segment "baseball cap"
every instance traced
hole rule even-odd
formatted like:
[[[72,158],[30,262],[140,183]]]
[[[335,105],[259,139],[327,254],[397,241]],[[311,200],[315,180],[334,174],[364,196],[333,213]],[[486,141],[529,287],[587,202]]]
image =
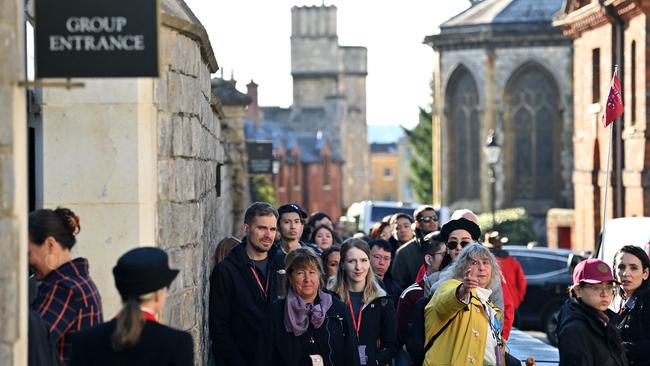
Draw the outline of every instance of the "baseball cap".
[[[299,214],[300,218],[304,220],[308,217],[307,214],[299,205],[293,203],[291,204],[286,204],[279,207],[278,210],[279,217],[280,217],[285,213],[287,213],[294,212]]]
[[[577,264],[573,272],[573,281],[574,285],[582,282],[594,284],[605,282],[617,282],[614,278],[610,267],[603,260],[592,258],[591,259],[587,259]]]

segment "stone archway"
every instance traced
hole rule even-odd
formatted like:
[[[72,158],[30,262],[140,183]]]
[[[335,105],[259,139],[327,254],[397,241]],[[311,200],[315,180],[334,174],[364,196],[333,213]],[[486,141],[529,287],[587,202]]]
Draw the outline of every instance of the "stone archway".
[[[447,85],[446,92],[447,128],[446,138],[443,143],[447,144],[446,155],[448,170],[442,173],[446,175],[445,181],[448,187],[449,202],[476,200],[480,199],[480,174],[481,144],[479,140],[479,95],[477,85],[474,78],[465,66],[460,64],[452,74]]]

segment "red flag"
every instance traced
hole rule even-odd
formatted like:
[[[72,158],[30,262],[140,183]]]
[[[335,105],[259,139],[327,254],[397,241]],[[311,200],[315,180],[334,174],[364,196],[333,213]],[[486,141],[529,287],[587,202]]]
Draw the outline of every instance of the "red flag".
[[[614,73],[612,80],[610,89],[606,104],[604,113],[602,115],[602,123],[604,127],[608,127],[612,122],[618,118],[623,114],[624,110],[623,102],[621,96],[621,88],[619,79],[616,72]]]

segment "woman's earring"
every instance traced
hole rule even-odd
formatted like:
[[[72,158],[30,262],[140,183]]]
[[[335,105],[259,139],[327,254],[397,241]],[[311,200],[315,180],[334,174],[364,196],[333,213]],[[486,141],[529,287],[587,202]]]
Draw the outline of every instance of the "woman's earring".
[[[47,254],[44,261],[47,268],[51,270],[54,270],[58,268],[58,257],[56,254],[50,253],[51,254]]]

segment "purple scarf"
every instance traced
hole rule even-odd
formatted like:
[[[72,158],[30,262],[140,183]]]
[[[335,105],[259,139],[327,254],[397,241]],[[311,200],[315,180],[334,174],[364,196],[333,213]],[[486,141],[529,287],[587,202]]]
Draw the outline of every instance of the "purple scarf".
[[[332,296],[319,290],[318,295],[320,303],[315,305],[310,303],[307,303],[301,298],[291,289],[289,289],[286,300],[285,313],[285,327],[288,332],[292,332],[295,336],[299,336],[305,333],[310,323],[311,322],[317,330],[323,324],[327,312],[332,304]]]

